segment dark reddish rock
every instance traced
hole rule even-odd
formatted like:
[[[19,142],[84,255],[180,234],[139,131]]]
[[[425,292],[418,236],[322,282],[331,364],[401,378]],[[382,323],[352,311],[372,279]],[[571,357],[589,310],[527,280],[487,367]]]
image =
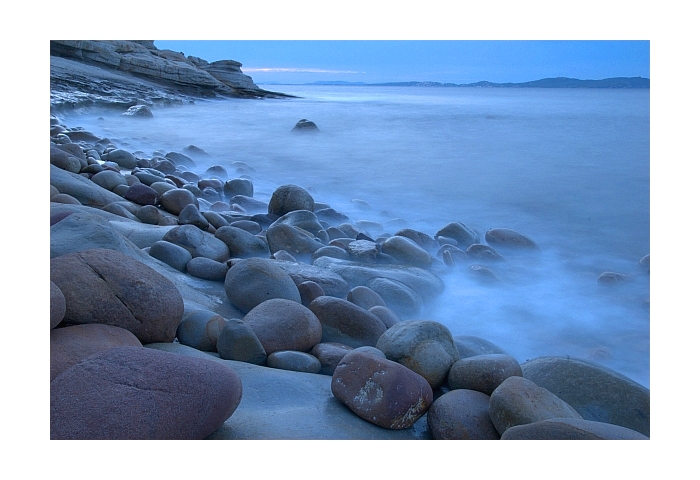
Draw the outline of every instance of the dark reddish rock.
[[[226,324],[226,320],[221,316],[213,312],[205,310],[194,310],[183,317],[177,329],[177,338],[180,343],[202,351],[213,352],[217,352],[217,342],[221,331]]]
[[[522,370],[517,360],[509,355],[498,354],[480,355],[461,359],[455,362],[450,369],[448,376],[449,389],[467,389],[485,393],[489,395],[507,378],[511,376],[522,376]]]
[[[341,361],[336,368],[331,381],[331,389],[334,396],[361,418],[376,425],[390,429],[401,429],[410,427],[429,409],[433,399],[432,389],[424,378],[398,363],[364,352],[350,352]]]
[[[489,410],[489,396],[481,392],[463,389],[449,391],[435,400],[428,411],[427,417],[429,429],[433,438],[437,440],[498,440],[500,436],[490,419]]]
[[[267,358],[267,366],[273,368],[285,370],[309,373],[315,374],[320,372],[321,368],[321,364],[315,356],[302,352],[285,350],[287,351],[279,351],[271,353]]]
[[[582,419],[581,415],[567,403],[548,390],[538,386],[533,382],[522,377],[512,376],[503,381],[491,394],[489,410],[491,419],[499,434],[503,434],[509,427],[537,422],[543,420],[554,418],[569,418]]]
[[[347,300],[369,311],[373,306],[380,306],[387,307],[384,301],[376,292],[365,286],[357,286],[350,291],[347,296]]]
[[[131,346],[142,347],[141,343],[132,333],[125,329],[108,325],[96,324],[84,324],[55,329],[51,331],[50,342],[50,375],[51,381],[61,373],[91,355],[120,346]]]
[[[500,246],[508,248],[512,248],[539,249],[539,248],[533,240],[528,237],[513,230],[502,228],[495,228],[487,231],[485,237],[486,242],[494,246]]]
[[[577,410],[585,420],[614,424],[635,430],[646,436],[650,436],[650,390],[621,374],[601,365],[573,358],[553,357],[541,357],[521,364],[523,376],[556,395]]]
[[[304,189],[295,185],[284,185],[279,187],[274,191],[268,206],[268,213],[282,216],[292,211],[299,210],[306,210],[313,211],[314,207],[314,201],[312,196]]]
[[[285,350],[307,351],[321,341],[322,335],[321,323],[311,310],[297,302],[285,299],[276,298],[264,301],[248,312],[243,319],[243,322],[249,325],[260,341],[268,355],[276,351]]]
[[[562,418],[544,420],[524,425],[513,426],[505,431],[500,440],[646,440],[650,438],[636,431],[617,425],[578,419]]]
[[[225,280],[225,287],[226,295],[233,305],[244,313],[247,313],[266,300],[275,299],[284,299],[293,301],[301,305],[301,298],[298,290],[292,278],[273,261],[268,259],[251,258],[238,261],[228,270]]]
[[[324,375],[333,375],[333,373],[338,364],[346,354],[353,350],[352,347],[339,343],[331,342],[321,343],[314,346],[311,352],[319,361],[321,365],[320,373]]]
[[[240,319],[231,319],[226,322],[219,335],[217,343],[217,352],[222,359],[233,360],[260,365],[265,364],[267,356],[264,348],[251,327]]]
[[[446,379],[451,366],[459,359],[459,354],[452,338],[450,331],[443,325],[437,322],[426,320],[402,321],[387,330],[378,340],[376,347],[384,353],[388,359],[398,362],[424,377],[433,388],[440,386]]]
[[[50,384],[50,439],[204,439],[222,425],[233,413],[241,401],[242,385],[239,377],[233,370],[212,360],[183,356],[142,347],[117,347],[89,357],[60,374]]]
[[[51,279],[61,290],[66,300],[66,312],[64,320],[71,324],[99,323],[116,326],[129,330],[143,343],[172,342],[184,311],[182,296],[172,282],[151,268],[118,251],[105,249],[92,249],[53,258],[50,265]]]
[[[298,284],[297,287],[299,291],[302,305],[308,308],[311,302],[316,298],[325,295],[323,288],[313,281],[305,281]]]
[[[386,330],[384,323],[375,315],[360,307],[346,300],[329,296],[321,296],[312,301],[309,306],[321,323],[323,330],[322,341],[341,343],[352,347],[369,346],[376,346],[377,340]]]
[[[51,329],[53,329],[63,320],[66,310],[66,305],[65,298],[59,287],[52,281],[50,281],[50,319]]]

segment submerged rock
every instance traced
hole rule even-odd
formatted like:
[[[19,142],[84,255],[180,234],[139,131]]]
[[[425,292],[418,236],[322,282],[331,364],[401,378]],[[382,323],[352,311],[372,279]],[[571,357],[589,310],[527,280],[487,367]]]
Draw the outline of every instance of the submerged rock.
[[[300,119],[293,128],[291,132],[318,132],[319,130],[316,124],[310,120],[304,119]]]

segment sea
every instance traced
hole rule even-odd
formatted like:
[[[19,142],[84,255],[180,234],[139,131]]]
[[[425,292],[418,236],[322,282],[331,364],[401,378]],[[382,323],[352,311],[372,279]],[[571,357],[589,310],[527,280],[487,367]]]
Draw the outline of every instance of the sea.
[[[479,232],[481,244],[489,228],[509,228],[530,237],[541,248],[537,255],[504,254],[505,262],[487,265],[499,280],[485,284],[465,266],[457,266],[441,274],[446,290],[414,317],[441,322],[455,335],[477,336],[494,343],[521,362],[543,356],[563,356],[602,364],[649,388],[650,382],[650,276],[639,260],[650,253],[650,94],[648,89],[579,89],[260,85],[297,98],[245,100],[198,100],[191,104],[152,108],[154,119],[136,119],[96,108],[61,116],[66,126],[79,126],[111,141],[118,147],[145,153],[179,151],[193,144],[209,155],[197,158],[196,174],[213,165],[225,166],[231,179],[243,175],[253,180],[256,198],[267,202],[276,187],[291,183],[308,189],[316,201],[326,203],[356,221],[365,220],[375,236],[408,227],[432,235],[450,222],[462,222]],[[320,130],[314,134],[295,134],[291,130],[300,119],[312,120]],[[623,274],[626,280],[606,285],[596,280],[603,271]]]

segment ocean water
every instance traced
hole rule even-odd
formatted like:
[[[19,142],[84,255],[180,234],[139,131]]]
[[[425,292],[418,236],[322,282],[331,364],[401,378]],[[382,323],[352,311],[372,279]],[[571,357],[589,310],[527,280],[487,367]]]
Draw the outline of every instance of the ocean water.
[[[648,387],[650,363],[650,299],[649,276],[638,263],[650,251],[650,90],[433,88],[427,87],[277,86],[267,88],[299,96],[294,99],[199,101],[191,105],[154,109],[154,119],[136,119],[97,109],[61,117],[68,126],[79,126],[110,139],[119,147],[151,153],[157,149],[178,151],[191,144],[203,149],[211,156],[198,162],[197,174],[211,165],[223,165],[232,177],[245,173],[253,179],[256,198],[267,201],[277,186],[292,183],[309,189],[316,201],[327,203],[352,218],[390,225],[383,230],[393,235],[401,223],[432,235],[449,222],[462,221],[480,233],[482,244],[488,228],[511,228],[533,239],[542,249],[538,255],[503,254],[507,262],[488,266],[500,280],[495,284],[483,284],[463,266],[444,274],[445,292],[415,317],[442,322],[456,335],[476,335],[497,344],[521,362],[545,355],[571,356],[601,363]],[[627,282],[602,287],[596,279],[605,270],[630,275]],[[321,132],[310,136],[289,132],[302,117],[316,122]]]

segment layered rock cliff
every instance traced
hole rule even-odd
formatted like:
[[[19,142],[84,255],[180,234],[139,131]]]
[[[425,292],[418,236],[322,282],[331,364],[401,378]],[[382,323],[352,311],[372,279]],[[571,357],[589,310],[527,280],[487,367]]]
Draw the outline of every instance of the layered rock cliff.
[[[212,98],[223,97],[248,98],[283,97],[287,95],[261,89],[240,69],[241,63],[231,60],[223,60],[210,63],[203,59],[168,50],[158,50],[152,41],[101,41],[79,40],[52,40],[50,44],[51,58],[51,109],[72,108],[98,104],[125,107],[141,104],[149,105],[186,102],[196,98]]]

